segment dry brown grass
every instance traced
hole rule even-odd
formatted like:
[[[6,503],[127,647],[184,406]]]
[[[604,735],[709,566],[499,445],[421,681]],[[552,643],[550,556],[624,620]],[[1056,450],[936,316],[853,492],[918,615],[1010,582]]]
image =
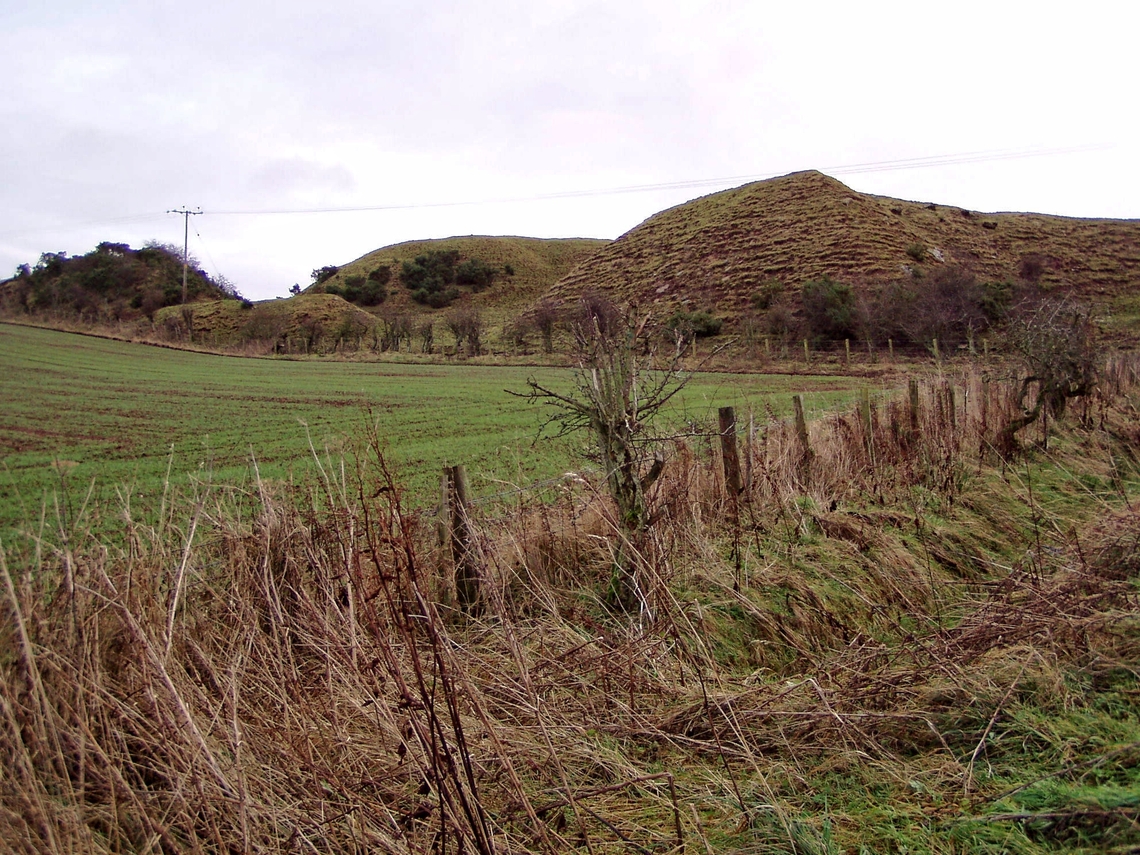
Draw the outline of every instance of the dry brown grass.
[[[858,193],[822,173],[808,170],[702,197],[657,214],[589,257],[553,287],[552,295],[571,302],[585,290],[599,290],[666,315],[676,309],[709,309],[733,322],[749,314],[751,296],[775,281],[794,299],[802,283],[826,276],[855,285],[900,280],[915,262],[907,248],[919,244],[941,255],[928,254],[923,263],[929,270],[944,264],[965,265],[982,281],[1018,281],[1023,259],[1038,256],[1043,287],[1073,292],[1104,307],[1104,314],[1135,315],[1130,306],[1114,306],[1113,301],[1130,293],[1140,264],[1140,225],[1135,221],[1076,219],[1033,214],[982,214],[948,206],[905,201]]]
[[[451,608],[449,558],[439,549],[432,517],[403,510],[398,484],[372,442],[339,474],[321,468],[302,503],[257,481],[250,492],[206,487],[167,505],[154,529],[124,518],[118,537],[102,540],[68,530],[5,546],[0,603],[0,837],[13,852],[660,852],[745,847],[754,852],[817,851],[822,827],[804,822],[795,801],[816,776],[867,766],[904,789],[911,773],[977,807],[996,794],[982,774],[988,737],[1014,702],[1059,708],[1080,702],[1065,675],[1075,670],[1089,677],[1140,661],[1134,623],[1140,516],[1108,498],[1066,530],[1026,491],[1026,468],[999,461],[989,445],[1010,400],[1003,384],[970,374],[956,378],[952,420],[947,379],[923,385],[918,432],[912,432],[907,399],[884,395],[874,408],[869,436],[859,414],[843,414],[812,425],[809,468],[791,426],[764,417],[744,449],[751,483],[732,513],[719,465],[698,436],[677,442],[652,499],[656,523],[638,544],[641,607],[625,614],[606,608],[605,589],[621,529],[595,483],[567,480],[555,500],[528,498],[477,514],[477,547],[484,571],[481,610],[465,617]],[[1053,439],[1081,444],[1087,470],[1110,476],[1115,453],[1135,447],[1134,370],[1122,362],[1107,374],[1105,392]]]

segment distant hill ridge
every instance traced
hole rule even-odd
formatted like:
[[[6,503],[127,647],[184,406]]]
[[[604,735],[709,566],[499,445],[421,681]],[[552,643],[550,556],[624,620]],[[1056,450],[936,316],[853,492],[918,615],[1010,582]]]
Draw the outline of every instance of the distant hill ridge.
[[[974,212],[939,204],[927,204],[859,193],[819,171],[805,171],[705,196],[656,214],[589,257],[549,289],[548,296],[565,301],[592,289],[666,310],[683,307],[712,309],[729,317],[746,311],[753,293],[768,283],[778,282],[789,288],[826,276],[860,286],[906,278],[913,267],[955,264],[967,266],[980,280],[1011,281],[1029,272],[1046,288],[1059,288],[1100,299],[1118,297],[1135,285],[1140,265],[1140,221],[1068,218],[1036,214]]]

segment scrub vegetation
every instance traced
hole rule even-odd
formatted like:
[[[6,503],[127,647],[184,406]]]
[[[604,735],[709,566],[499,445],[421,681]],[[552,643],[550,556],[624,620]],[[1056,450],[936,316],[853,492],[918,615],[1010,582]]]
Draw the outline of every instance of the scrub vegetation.
[[[974,212],[861,195],[818,173],[802,173],[707,197],[653,217],[615,242],[466,238],[404,244],[314,271],[309,290],[256,306],[235,298],[184,302],[130,271],[168,269],[170,251],[106,245],[76,259],[50,253],[0,286],[2,310],[23,322],[95,328],[162,346],[0,324],[0,839],[10,852],[175,853],[745,853],[779,855],[1140,853],[1140,362],[1126,345],[1136,339],[1137,224]],[[781,370],[780,374],[691,373],[712,364]]]
[[[4,541],[0,556],[0,745],[6,773],[0,788],[0,833],[13,852],[550,852],[959,853],[1133,852],[1140,843],[1140,652],[1136,584],[1140,563],[1137,363],[1115,356],[1098,362],[1095,382],[1049,420],[1023,425],[1015,448],[1001,448],[1001,435],[1019,415],[1022,370],[1003,380],[966,363],[919,380],[910,394],[877,393],[800,425],[762,407],[738,437],[743,481],[730,490],[716,428],[696,423],[656,441],[661,471],[644,489],[644,527],[623,521],[603,477],[583,471],[547,486],[444,512],[408,489],[385,433],[367,424],[287,481],[269,479],[251,462],[245,480],[221,480],[207,469],[167,482],[147,501],[62,502]],[[635,596],[611,596],[615,557],[626,555]],[[456,569],[474,567],[475,598],[457,602]],[[464,516],[470,541],[441,538],[449,512]],[[138,377],[155,370],[133,350]]]

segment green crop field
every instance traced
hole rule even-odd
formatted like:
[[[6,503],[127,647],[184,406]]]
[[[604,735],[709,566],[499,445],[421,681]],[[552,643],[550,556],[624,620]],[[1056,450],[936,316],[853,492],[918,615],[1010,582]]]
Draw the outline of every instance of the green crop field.
[[[463,365],[439,365],[247,359],[180,351],[27,327],[0,324],[0,532],[37,525],[45,510],[49,522],[86,501],[115,502],[128,493],[136,509],[154,505],[168,477],[177,485],[193,477],[228,484],[250,483],[254,458],[264,479],[308,478],[315,468],[313,448],[322,459],[338,460],[373,422],[415,504],[433,501],[441,465],[466,463],[476,495],[490,495],[510,485],[525,485],[582,465],[586,437],[535,440],[547,412],[507,393],[525,390],[529,375],[553,386],[570,385],[567,369]],[[733,405],[743,411],[787,413],[792,392],[803,392],[809,412],[835,406],[864,380],[830,377],[699,374],[680,395],[671,419],[709,424],[718,406]]]

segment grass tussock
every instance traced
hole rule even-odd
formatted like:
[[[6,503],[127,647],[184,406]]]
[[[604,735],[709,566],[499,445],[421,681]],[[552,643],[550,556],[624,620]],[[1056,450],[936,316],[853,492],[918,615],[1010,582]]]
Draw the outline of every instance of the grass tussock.
[[[1005,384],[972,374],[922,385],[914,411],[908,394],[886,395],[809,426],[806,447],[794,423],[755,413],[741,433],[743,492],[727,494],[715,436],[675,440],[650,500],[653,522],[638,542],[624,543],[610,503],[593,481],[566,479],[541,499],[523,491],[506,504],[471,511],[480,599],[468,614],[457,609],[451,547],[432,512],[411,512],[379,442],[366,439],[338,468],[317,460],[311,483],[286,490],[255,478],[249,491],[202,484],[168,494],[144,525],[124,506],[115,537],[96,538],[88,517],[5,544],[0,556],[0,837],[13,852],[755,852],[1134,852],[1140,844],[1140,639],[1136,582],[1140,562],[1135,369],[1123,361],[1107,368],[1099,393],[1057,425],[1026,429],[1018,454],[995,446],[1013,402]],[[618,610],[609,594],[616,562],[633,562],[637,604]]]

